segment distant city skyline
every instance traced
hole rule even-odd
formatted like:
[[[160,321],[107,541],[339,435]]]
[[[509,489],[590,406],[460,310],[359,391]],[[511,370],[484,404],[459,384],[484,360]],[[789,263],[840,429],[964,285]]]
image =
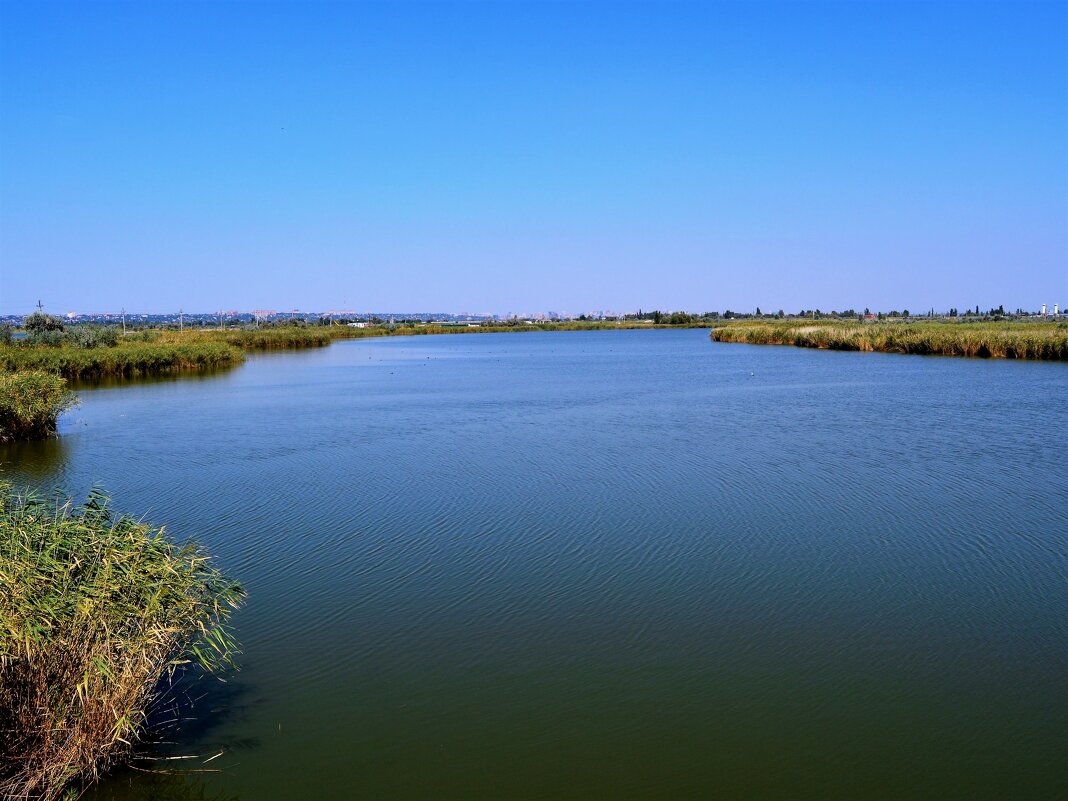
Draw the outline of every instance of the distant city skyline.
[[[38,311],[75,322],[90,320],[177,320],[183,317],[188,320],[218,319],[223,320],[246,319],[283,320],[288,318],[391,319],[535,319],[540,320],[588,318],[595,319],[648,315],[658,312],[683,312],[698,316],[727,314],[736,316],[777,315],[795,316],[814,313],[833,315],[862,315],[872,317],[880,315],[915,317],[935,316],[1012,315],[1058,316],[1064,313],[1061,303],[1042,303],[1033,307],[979,306],[954,306],[946,308],[922,307],[887,309],[876,307],[846,307],[839,309],[824,306],[801,309],[757,307],[671,309],[642,306],[626,309],[545,310],[505,311],[436,310],[312,309],[230,309],[210,311],[188,309],[158,312],[129,309],[117,311],[74,311],[58,312],[41,306],[29,312],[0,312],[0,320],[25,317]]]
[[[279,308],[568,309],[730,309],[1037,307],[1068,302],[1068,8],[1064,2],[468,3],[6,3],[0,13],[0,314],[28,314],[40,299],[52,313]]]

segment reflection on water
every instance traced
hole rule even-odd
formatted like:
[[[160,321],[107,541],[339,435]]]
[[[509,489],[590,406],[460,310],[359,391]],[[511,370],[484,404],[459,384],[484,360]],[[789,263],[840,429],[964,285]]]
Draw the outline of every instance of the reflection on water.
[[[28,442],[0,443],[0,479],[13,477],[39,479],[47,481],[63,474],[66,455],[69,447],[69,439],[64,437],[55,437],[37,442]]]
[[[135,767],[119,769],[90,791],[90,795],[96,801],[125,801],[150,798],[156,801],[240,801],[237,795],[209,791],[200,773],[190,772],[164,767],[168,763],[134,760]]]
[[[240,365],[227,365],[218,367],[170,371],[142,376],[104,376],[88,378],[75,379],[70,382],[70,386],[74,391],[93,389],[104,389],[130,386],[192,381],[191,382],[210,380],[240,367]]]
[[[83,405],[61,421],[62,440],[0,451],[4,476],[78,497],[98,483],[112,492],[114,506],[203,541],[250,592],[235,621],[243,650],[238,674],[194,689],[195,713],[153,749],[153,756],[222,754],[191,792],[259,801],[323,799],[968,799],[1055,799],[1068,784],[1068,540],[1068,471],[1063,451],[1043,444],[1068,441],[1068,365],[814,351],[714,343],[693,330],[420,337],[342,342],[320,350],[250,358],[243,367],[199,380],[142,382],[83,391]],[[92,798],[148,801],[164,792],[135,771],[101,785]]]

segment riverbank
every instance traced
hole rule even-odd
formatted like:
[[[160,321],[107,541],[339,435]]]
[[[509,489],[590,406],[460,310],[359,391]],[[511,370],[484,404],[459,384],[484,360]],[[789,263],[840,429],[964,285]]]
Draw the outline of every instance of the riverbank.
[[[184,370],[208,370],[234,366],[242,362],[246,352],[325,347],[336,340],[391,336],[527,332],[534,331],[568,331],[703,327],[699,324],[671,326],[640,322],[569,321],[565,322],[482,326],[406,325],[359,328],[339,325],[306,327],[289,326],[255,329],[188,329],[184,331],[147,329],[118,338],[116,344],[81,347],[70,344],[34,344],[14,342],[0,346],[0,372],[36,370],[59,374],[70,381],[110,377],[134,377]]]
[[[61,337],[39,342],[10,340],[0,347],[0,441],[39,439],[55,434],[58,416],[76,402],[63,383],[155,376],[177,371],[207,371],[232,367],[244,361],[245,353],[325,347],[337,340],[393,336],[523,332],[528,331],[569,331],[688,327],[701,327],[700,322],[672,326],[640,321],[569,321],[475,326],[458,326],[423,324],[359,328],[352,326],[285,326],[245,329],[146,329],[119,336],[112,329],[86,328],[85,333],[110,332],[110,336]]]
[[[1068,360],[1068,322],[1024,322],[1008,321],[974,322],[880,321],[845,323],[839,321],[799,320],[766,322],[747,320],[715,327],[710,335],[714,342],[779,345],[850,351],[872,351],[907,354],[1043,360]]]

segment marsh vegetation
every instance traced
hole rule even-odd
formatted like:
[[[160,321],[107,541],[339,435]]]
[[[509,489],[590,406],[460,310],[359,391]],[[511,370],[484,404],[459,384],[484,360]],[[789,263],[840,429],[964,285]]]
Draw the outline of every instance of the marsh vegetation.
[[[1010,321],[966,322],[904,320],[853,322],[796,319],[785,321],[750,320],[728,323],[714,328],[710,335],[714,341],[754,344],[768,344],[853,351],[874,351],[909,354],[1048,360],[1068,360],[1068,322]]]
[[[59,375],[38,370],[27,370],[8,374],[0,373],[0,442],[44,438],[55,434],[58,416],[76,404],[76,398],[67,388],[66,381]]]
[[[176,544],[164,532],[126,516],[112,516],[106,495],[95,493],[80,507],[17,494],[0,485],[0,798],[50,801],[60,797],[68,787],[92,781],[102,771],[126,757],[144,731],[152,709],[166,696],[173,672],[190,666],[213,672],[229,664],[235,647],[225,623],[243,595],[240,587],[223,576],[196,544]]]

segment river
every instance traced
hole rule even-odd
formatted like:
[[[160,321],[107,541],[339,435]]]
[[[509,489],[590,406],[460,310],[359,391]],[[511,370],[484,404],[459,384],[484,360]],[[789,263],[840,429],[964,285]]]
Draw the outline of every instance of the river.
[[[196,718],[179,725],[153,753],[198,758],[137,764],[177,775],[120,771],[86,796],[94,800],[475,799],[1062,799],[1068,776],[1068,365],[835,352],[709,342],[707,330],[671,330],[423,336],[343,341],[323,349],[254,356],[232,371],[81,389],[82,404],[62,419],[58,441],[0,447],[4,479],[82,497],[96,484],[110,491],[114,506],[202,542],[249,593],[234,622],[243,650],[238,674],[191,685]]]

